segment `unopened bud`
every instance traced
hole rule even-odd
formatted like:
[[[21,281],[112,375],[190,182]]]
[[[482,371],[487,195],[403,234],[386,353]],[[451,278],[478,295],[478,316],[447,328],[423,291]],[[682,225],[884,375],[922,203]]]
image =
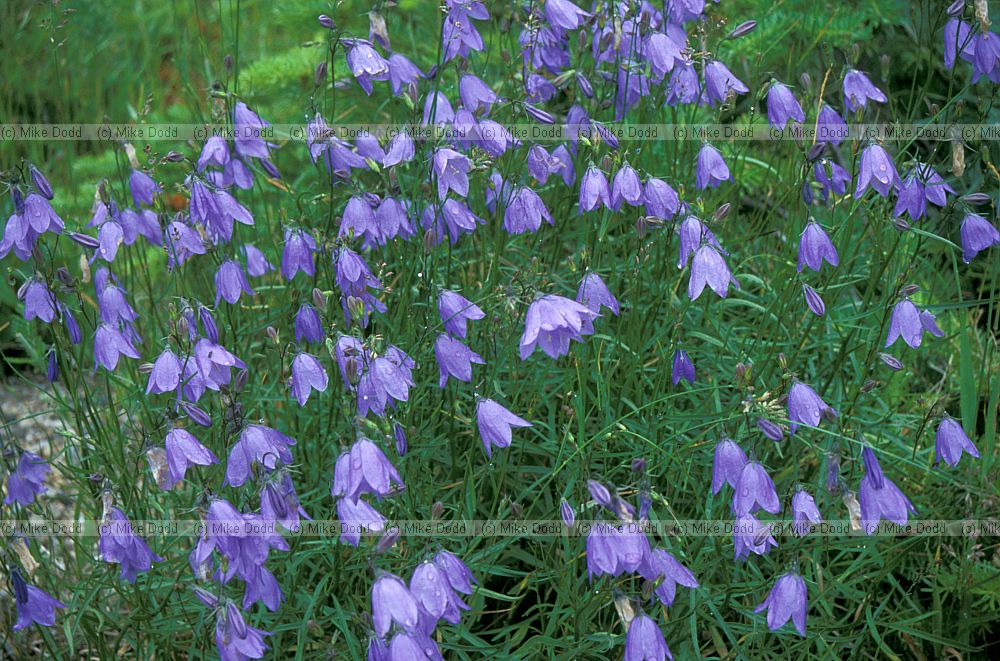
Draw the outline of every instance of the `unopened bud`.
[[[385,532],[377,544],[375,550],[377,554],[383,554],[390,550],[396,543],[400,536],[400,531],[398,527],[393,527],[385,531]]]
[[[184,155],[176,150],[172,150],[165,155],[165,160],[172,162],[179,162],[184,160]]]
[[[315,68],[314,73],[314,86],[321,86],[324,82],[326,78],[327,70],[327,63],[325,60],[318,63]]]
[[[713,219],[717,222],[724,220],[728,215],[731,208],[731,204],[727,202],[723,204],[715,211],[713,215]]]
[[[965,4],[965,0],[956,0],[949,5],[946,11],[949,17],[953,18],[957,18],[961,16],[964,10]]]
[[[904,366],[898,359],[891,355],[886,353],[879,353],[879,357],[882,362],[886,365],[892,369],[897,371],[902,370]]]
[[[900,288],[898,294],[902,297],[906,297],[911,296],[916,293],[920,290],[919,286],[915,284],[907,284]]]
[[[751,20],[742,23],[735,28],[728,34],[726,38],[731,40],[738,39],[747,35],[754,31],[757,26],[757,21]]]
[[[439,519],[443,516],[444,512],[444,505],[442,501],[437,501],[432,505],[431,516],[435,519]]]
[[[317,309],[321,310],[325,310],[327,303],[326,295],[318,288],[314,288],[312,291],[312,299],[314,304]]]
[[[876,380],[868,379],[863,383],[861,390],[862,393],[866,393],[870,392],[874,390],[880,386],[880,382]],[[826,410],[823,412],[826,413]]]
[[[807,153],[806,158],[808,162],[814,162],[820,158],[823,154],[826,148],[826,144],[822,142],[818,142],[813,145]]]
[[[960,199],[964,202],[971,205],[980,205],[989,204],[991,201],[991,197],[987,194],[978,192],[965,195]]]
[[[337,27],[333,19],[327,15],[321,13],[317,18],[319,24],[323,27],[330,30],[333,30]]]
[[[274,327],[269,325],[266,329],[266,333],[269,338],[276,344],[277,344],[279,340],[278,335],[278,331]]]

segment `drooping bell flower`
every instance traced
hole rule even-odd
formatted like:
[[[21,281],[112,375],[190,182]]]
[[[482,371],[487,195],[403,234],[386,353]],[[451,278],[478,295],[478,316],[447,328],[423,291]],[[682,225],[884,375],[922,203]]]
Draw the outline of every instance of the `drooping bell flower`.
[[[60,235],[64,228],[64,223],[46,198],[33,192],[27,195],[23,202],[23,211],[21,215],[32,232],[37,236],[49,231]]]
[[[900,181],[894,163],[884,148],[877,144],[873,144],[862,150],[857,184],[854,194],[855,198],[861,196],[869,186],[884,197],[888,197],[889,193]]]
[[[539,196],[531,189],[527,187],[520,187],[514,193],[504,212],[504,228],[509,234],[514,235],[530,232],[535,232],[540,228],[542,220],[554,226],[553,218]]]
[[[387,405],[395,408],[397,401],[408,401],[409,390],[414,384],[411,371],[415,364],[408,356],[396,347],[390,347],[386,354],[375,358],[369,362],[367,371],[362,374],[357,386],[357,400],[359,415],[366,416],[370,410],[379,416],[384,416]]]
[[[450,189],[462,197],[467,197],[469,190],[468,172],[471,168],[471,163],[466,156],[451,149],[443,148],[435,152],[432,159],[432,170],[436,176],[439,199],[444,199]]]
[[[657,623],[643,612],[634,617],[628,625],[625,644],[624,661],[662,661],[667,658],[673,661],[673,656],[667,645],[663,635]]]
[[[383,160],[383,166],[388,168],[412,160],[415,154],[415,146],[413,140],[407,131],[400,131],[392,140],[389,144],[389,147]]]
[[[372,589],[372,616],[376,633],[380,636],[385,636],[394,622],[404,630],[415,633],[419,624],[420,614],[419,604],[406,585],[398,576],[385,572],[375,582]]]
[[[362,327],[367,327],[370,311],[385,312],[387,307],[375,297],[371,290],[377,291],[382,289],[381,282],[373,275],[364,259],[357,253],[345,247],[341,247],[334,256],[335,264],[335,280],[342,293],[341,301],[345,319],[349,325],[354,318],[360,316],[359,322]],[[360,302],[360,315],[357,306],[351,305],[350,298]]]
[[[762,509],[773,514],[779,513],[781,507],[773,481],[759,462],[750,460],[743,468],[734,491],[732,507],[734,512],[738,517]]]
[[[714,147],[708,143],[704,143],[698,154],[696,168],[696,187],[701,190],[718,187],[724,181],[731,180],[730,172],[720,152]]]
[[[953,467],[959,463],[963,451],[975,458],[980,458],[980,453],[959,423],[945,413],[937,428],[935,438],[935,461],[939,462],[943,459],[947,464]]]
[[[451,123],[454,119],[455,113],[446,95],[441,91],[429,93],[425,102],[423,114],[422,125],[425,126],[431,125],[442,126]]]
[[[323,392],[327,389],[328,379],[327,373],[317,358],[307,353],[300,353],[293,360],[291,370],[290,387],[292,394],[301,406],[305,406],[313,390]]]
[[[407,213],[407,208],[402,202],[390,197],[385,197],[375,210],[375,220],[379,233],[379,241],[383,244],[399,236],[409,238],[415,233]]]
[[[664,220],[669,220],[675,216],[680,208],[680,200],[675,190],[664,181],[651,177],[644,185],[643,198],[646,214]]]
[[[607,180],[603,172],[595,166],[590,165],[581,179],[578,202],[580,213],[596,210],[600,204],[607,208],[611,208],[610,193]]]
[[[162,562],[163,558],[152,552],[146,542],[135,534],[131,523],[120,509],[112,507],[101,522],[99,544],[100,560],[121,565],[120,579],[134,584],[138,574],[151,570],[153,562]]]
[[[18,459],[15,469],[9,474],[6,488],[7,492],[3,501],[7,506],[16,502],[20,505],[26,507],[32,504],[36,496],[45,493],[44,480],[46,476],[51,470],[47,462],[41,457],[29,451],[22,451]]]
[[[461,617],[461,611],[471,609],[458,595],[449,580],[448,574],[435,562],[430,560],[422,563],[415,569],[410,581],[410,591],[427,613],[431,615],[435,624],[439,619],[454,624],[459,624]]]
[[[364,500],[344,497],[337,500],[337,516],[342,524],[340,541],[355,547],[359,546],[361,533],[372,534],[377,534],[384,531],[387,519]]]
[[[689,299],[693,301],[699,297],[707,284],[717,295],[723,298],[727,298],[729,283],[739,287],[739,283],[732,275],[727,264],[716,248],[709,243],[705,243],[695,252],[692,260],[688,290]]]
[[[44,281],[32,277],[18,290],[18,298],[24,301],[24,318],[29,321],[36,318],[46,323],[50,323],[55,319],[57,300]]]
[[[727,483],[735,489],[744,469],[748,463],[748,458],[742,449],[733,441],[724,437],[715,447],[712,475],[712,494],[718,494],[722,488],[723,484]]]
[[[343,212],[337,237],[351,236],[361,238],[363,247],[368,248],[384,243],[378,226],[375,220],[375,211],[367,195],[355,196],[350,197]]]
[[[684,59],[683,53],[687,46],[686,40],[674,40],[673,35],[663,32],[652,32],[646,39],[643,55],[649,63],[653,80],[658,83],[662,81],[666,74],[671,72],[676,64]]]
[[[968,265],[980,252],[1000,243],[1000,231],[986,219],[977,214],[969,213],[963,219],[960,230],[960,234],[963,251],[963,261]]]
[[[478,429],[488,458],[492,459],[492,447],[509,447],[512,441],[512,427],[533,427],[532,423],[512,413],[507,409],[493,400],[489,399],[479,399],[476,406],[476,416]]]
[[[693,216],[688,216],[679,225],[677,231],[679,238],[679,255],[677,265],[677,269],[683,269],[689,259],[704,243],[712,246],[723,255],[728,255],[716,238],[713,232],[706,227],[699,219]]]
[[[220,266],[215,275],[216,297],[214,305],[218,306],[219,302],[224,299],[230,304],[237,303],[244,292],[251,297],[256,293],[251,289],[243,268],[239,263],[233,260],[226,260]]]
[[[646,535],[633,527],[603,522],[598,525],[592,525],[588,534],[586,545],[588,579],[592,582],[594,578],[605,574],[614,577],[627,573],[638,571],[649,559],[651,552]]]
[[[619,303],[602,279],[597,273],[588,270],[583,277],[579,286],[576,301],[586,306],[591,312],[599,313],[602,307],[608,309],[617,317],[620,312]]]
[[[824,158],[812,165],[815,179],[819,183],[821,196],[824,202],[828,201],[832,195],[842,195],[846,193],[847,186],[851,181],[851,175],[847,170],[834,161]],[[811,203],[811,199],[806,199],[807,203]]]
[[[802,124],[805,120],[805,115],[800,104],[788,87],[779,82],[773,82],[767,94],[767,113],[770,126],[784,129],[790,119]]]
[[[284,236],[284,244],[281,269],[282,277],[287,281],[291,281],[300,270],[312,278],[315,274],[315,267],[313,255],[317,250],[317,244],[311,235],[301,229],[286,229]]]
[[[166,435],[165,444],[165,456],[167,464],[169,480],[164,481],[164,488],[168,490],[184,479],[187,469],[193,465],[206,466],[220,463],[215,454],[186,429],[177,427],[173,429]]]
[[[944,333],[940,331],[932,314],[928,311],[921,312],[913,302],[907,297],[902,299],[894,306],[891,317],[885,347],[890,347],[901,337],[906,344],[915,349],[920,347],[924,331],[938,337],[942,337]]]
[[[738,517],[733,523],[734,555],[734,560],[743,560],[751,553],[758,555],[765,555],[773,548],[779,546],[772,535],[772,522],[761,522],[753,513]]]
[[[811,387],[799,381],[794,381],[788,395],[788,414],[790,422],[790,432],[793,436],[800,424],[816,427],[822,418],[838,415],[834,409],[827,405]]]
[[[820,272],[824,258],[832,267],[837,267],[839,263],[839,257],[835,247],[822,227],[811,219],[807,224],[800,237],[797,271],[801,273],[804,266],[808,266],[812,271]]]
[[[472,51],[482,51],[485,47],[484,41],[472,20],[489,20],[490,14],[484,5],[480,2],[471,2],[464,0],[451,0],[446,3],[448,11],[443,23],[442,32],[442,42],[445,46],[444,57],[444,62],[448,62],[456,57],[467,58]]]
[[[205,243],[196,231],[191,227],[182,222],[176,221],[169,223],[164,233],[164,242],[168,258],[167,264],[170,269],[183,264],[193,255],[200,255],[206,253]]]
[[[944,63],[947,69],[952,69],[957,56],[971,63],[975,57],[975,50],[977,39],[971,35],[972,30],[969,24],[955,17],[948,19],[943,32],[944,48]]]
[[[129,181],[130,190],[136,207],[143,205],[148,206],[152,205],[155,195],[161,190],[158,184],[147,174],[140,170],[132,170]]]
[[[297,443],[294,439],[264,425],[248,425],[242,431],[237,442],[232,448],[228,457],[226,467],[226,475],[224,484],[236,487],[241,486],[250,478],[252,466],[256,464],[270,470],[276,468],[279,461],[286,465],[292,463],[292,456],[289,448]]]
[[[355,39],[344,41],[349,42],[346,57],[347,63],[353,75],[366,94],[370,95],[373,90],[371,80],[386,80],[389,75],[389,64],[383,56],[366,40]]]
[[[405,488],[399,473],[378,446],[369,439],[362,437],[348,451],[341,454],[336,461],[331,496],[357,500],[362,494],[371,493],[380,499]]]
[[[272,634],[248,625],[243,618],[243,614],[234,603],[229,603],[223,608],[216,609],[216,627],[215,640],[221,659],[227,661],[231,660],[258,659],[263,657],[268,647],[263,641],[263,637]]]
[[[121,354],[134,359],[139,359],[140,355],[130,340],[117,328],[106,323],[102,323],[96,330],[94,338],[95,371],[97,366],[103,367],[109,371],[115,371]]]
[[[685,59],[676,63],[673,69],[667,86],[666,97],[667,104],[672,106],[692,104],[698,100],[701,93],[701,86],[698,73],[692,61]]]
[[[221,345],[207,338],[201,338],[196,342],[193,352],[193,364],[196,368],[205,388],[216,391],[231,382],[231,368],[246,369],[245,363]],[[183,380],[187,381],[189,377],[187,371],[188,365],[185,365],[185,375]]]
[[[812,528],[812,524],[817,524],[822,521],[822,517],[813,498],[808,492],[803,489],[799,489],[793,496],[791,506],[793,518],[792,529],[797,536],[804,536],[808,534]]]
[[[705,66],[704,70],[705,90],[705,101],[711,106],[728,101],[729,97],[747,93],[750,89],[741,81],[721,62],[717,60],[711,60]]]
[[[671,375],[672,384],[676,386],[682,379],[693,385],[695,381],[695,366],[686,352],[681,349],[676,349],[673,356]]]
[[[601,315],[576,302],[561,296],[548,294],[539,298],[529,306],[525,320],[525,328],[519,343],[521,360],[525,360],[533,354],[537,344],[551,358],[556,359],[568,353],[571,340],[579,342],[583,342],[583,335],[593,333],[592,320]]]
[[[672,554],[663,549],[654,549],[639,569],[639,573],[647,580],[653,582],[662,579],[654,592],[663,605],[668,606],[672,605],[676,595],[676,588],[677,584],[693,589],[699,587],[699,583],[692,572],[675,558]]]
[[[545,16],[550,25],[564,31],[569,31],[577,29],[584,22],[592,16],[569,0],[552,0],[545,3]]]
[[[157,394],[169,392],[176,390],[180,382],[182,367],[179,359],[168,347],[158,357],[154,363],[147,382],[146,394]]]
[[[439,334],[434,347],[436,360],[439,367],[439,387],[443,389],[446,385],[449,377],[454,377],[465,382],[470,382],[472,378],[472,363],[483,365],[485,362],[479,354],[473,351],[459,341],[444,333]]]
[[[459,93],[462,104],[465,108],[474,113],[482,112],[488,115],[493,104],[499,102],[500,98],[486,83],[476,76],[471,74],[464,74],[459,81]]]
[[[259,115],[248,107],[244,102],[240,101],[235,105],[233,113],[233,120],[235,132],[234,147],[238,155],[244,158],[251,158],[266,159],[262,165],[266,165],[267,161],[270,157],[269,149],[276,146],[264,141],[260,136],[269,123],[261,119]]]
[[[806,621],[808,605],[806,585],[804,580],[798,573],[790,572],[778,578],[765,601],[756,607],[754,612],[759,613],[767,609],[767,623],[770,630],[774,631],[780,629],[790,618],[801,636],[806,636]]]
[[[870,81],[866,74],[851,68],[845,75],[843,82],[843,89],[845,105],[848,112],[853,112],[858,109],[866,107],[869,100],[884,104],[887,100],[884,93]]]
[[[438,301],[438,310],[446,331],[457,338],[465,339],[467,332],[467,321],[484,319],[485,314],[481,308],[456,292],[445,290],[440,295]]]
[[[548,101],[555,96],[558,92],[557,88],[547,79],[535,73],[530,73],[525,84],[525,97],[528,102],[532,104],[540,104]]]
[[[860,505],[862,524],[867,534],[873,534],[880,520],[884,519],[902,526],[907,522],[908,513],[917,514],[912,504],[893,482],[885,476],[877,459],[871,448],[866,446],[862,452],[862,457],[866,472],[860,483],[858,497]]]
[[[637,172],[627,163],[618,170],[613,179],[611,190],[611,209],[618,211],[624,202],[633,207],[643,205],[643,188]]]
[[[260,277],[271,271],[276,269],[267,259],[263,252],[251,244],[246,244],[242,247],[242,251],[246,258],[247,268],[247,273],[252,277]]]
[[[307,303],[301,306],[296,314],[294,322],[295,337],[297,342],[320,343],[324,340],[325,335],[320,317],[315,308]]]
[[[67,608],[64,604],[39,588],[26,583],[18,570],[14,569],[11,573],[11,581],[17,614],[17,620],[11,630],[18,631],[36,623],[43,626],[55,626],[55,608]]]
[[[827,143],[835,146],[839,144],[848,137],[849,131],[847,124],[837,111],[832,108],[828,105],[824,104],[819,113],[816,126],[817,135],[816,139],[818,143]]]
[[[416,84],[419,79],[425,77],[424,73],[411,61],[403,55],[398,53],[394,53],[388,58],[389,78],[390,84],[393,94],[398,96],[406,89],[411,89],[416,90]]]

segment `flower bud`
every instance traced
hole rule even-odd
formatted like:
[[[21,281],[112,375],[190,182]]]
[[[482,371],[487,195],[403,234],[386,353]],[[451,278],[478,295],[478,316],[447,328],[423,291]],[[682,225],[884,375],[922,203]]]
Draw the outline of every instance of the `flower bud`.
[[[560,508],[562,520],[565,526],[569,529],[573,529],[575,525],[575,512],[572,506],[564,499],[561,502]]]
[[[749,20],[742,23],[735,28],[728,34],[726,38],[731,40],[738,39],[747,35],[754,31],[757,26],[757,21],[753,20]]]
[[[398,527],[394,527],[387,529],[375,547],[376,554],[384,554],[390,550],[396,543],[400,536],[400,531]]]
[[[949,17],[954,18],[960,17],[963,13],[965,5],[965,0],[956,0],[948,6],[946,11]]]
[[[433,519],[440,519],[444,512],[444,504],[440,501],[436,501],[432,506],[431,515]]]
[[[980,192],[971,193],[961,197],[961,200],[966,203],[972,205],[980,205],[989,204],[991,201],[991,197],[987,194]]]
[[[330,30],[334,30],[336,28],[336,24],[332,18],[325,14],[320,14],[317,18],[319,24],[323,27]]]
[[[269,325],[266,329],[266,333],[268,337],[273,343],[277,344],[279,340],[278,331],[274,327]]]
[[[904,366],[898,359],[893,356],[889,354],[880,352],[879,355],[880,360],[886,365],[892,369],[897,371],[902,370]]]
[[[325,60],[318,63],[315,68],[314,73],[314,86],[321,86],[324,82],[326,78],[327,70],[327,63]]]
[[[179,162],[184,160],[184,155],[178,151],[172,150],[165,155],[165,160],[171,162]]]

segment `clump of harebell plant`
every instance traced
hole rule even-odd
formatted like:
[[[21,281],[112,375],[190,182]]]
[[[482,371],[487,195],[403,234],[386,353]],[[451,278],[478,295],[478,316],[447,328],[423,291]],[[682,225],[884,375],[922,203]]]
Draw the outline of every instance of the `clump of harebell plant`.
[[[255,100],[223,82],[213,91],[216,120],[232,129],[156,158],[124,144],[124,167],[101,180],[88,215],[73,214],[42,163],[5,163],[9,212],[0,243],[35,355],[65,429],[65,445],[43,457],[5,430],[3,519],[49,514],[51,498],[66,499],[99,526],[99,538],[78,537],[72,565],[54,561],[66,539],[9,537],[2,558],[14,609],[14,644],[37,626],[51,652],[83,646],[161,656],[215,652],[224,659],[339,653],[376,660],[483,656],[655,659],[709,655],[829,654],[834,643],[922,656],[941,643],[972,652],[969,632],[940,631],[926,618],[953,597],[925,601],[927,563],[968,563],[963,585],[982,587],[982,550],[966,537],[908,540],[885,532],[885,523],[975,516],[993,446],[997,398],[987,432],[977,420],[977,397],[996,368],[971,364],[977,314],[996,326],[995,184],[978,177],[976,141],[904,139],[851,129],[880,122],[957,122],[956,100],[989,97],[1000,78],[1000,42],[980,4],[928,9],[920,34],[935,34],[925,76],[953,94],[926,105],[859,49],[772,70],[742,45],[755,38],[757,22],[732,15],[727,2],[446,2],[377,4],[368,15],[368,37],[356,11],[340,9],[300,28],[326,58],[301,103],[308,120],[302,141],[275,136]],[[562,519],[564,536],[416,535],[394,521]],[[173,519],[200,523],[193,536],[144,535],[143,521]],[[682,520],[722,521],[718,536],[678,531]],[[763,138],[730,140],[695,125],[741,128]],[[392,130],[339,133],[344,116]],[[300,534],[322,520],[341,524],[333,534]],[[839,533],[819,534],[824,522],[848,524]]]

